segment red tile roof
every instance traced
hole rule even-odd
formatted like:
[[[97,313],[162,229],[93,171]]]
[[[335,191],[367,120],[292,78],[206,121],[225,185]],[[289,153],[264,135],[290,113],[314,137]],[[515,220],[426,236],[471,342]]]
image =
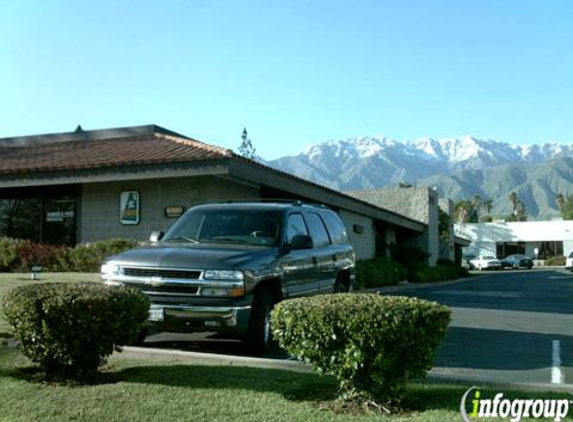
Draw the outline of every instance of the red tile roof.
[[[183,162],[227,158],[234,154],[229,150],[213,146],[191,139],[158,133],[150,134],[151,135],[93,140],[85,140],[14,147],[0,147],[0,174],[15,174],[44,171],[52,171],[105,168],[129,165]]]

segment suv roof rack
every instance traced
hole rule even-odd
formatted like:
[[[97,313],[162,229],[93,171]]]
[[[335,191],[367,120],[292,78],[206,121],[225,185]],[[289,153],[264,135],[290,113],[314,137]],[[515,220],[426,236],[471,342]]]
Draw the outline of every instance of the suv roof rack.
[[[249,199],[234,199],[225,201],[225,203],[252,203],[256,202],[269,203],[281,203],[297,205],[308,205],[301,200],[288,199],[270,198],[251,198]]]
[[[295,206],[305,206],[321,208],[329,210],[333,210],[329,206],[319,203],[305,202],[301,200],[292,199],[274,198],[259,198],[261,199],[253,198],[248,199],[238,199],[228,200],[224,202],[227,203],[274,203],[291,204]]]

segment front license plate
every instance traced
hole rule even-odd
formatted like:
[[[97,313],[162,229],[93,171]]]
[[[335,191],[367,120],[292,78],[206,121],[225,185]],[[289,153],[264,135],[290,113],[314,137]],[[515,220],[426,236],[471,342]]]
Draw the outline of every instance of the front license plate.
[[[163,321],[164,319],[164,309],[161,307],[151,307],[149,310],[149,316],[148,320],[151,321]]]

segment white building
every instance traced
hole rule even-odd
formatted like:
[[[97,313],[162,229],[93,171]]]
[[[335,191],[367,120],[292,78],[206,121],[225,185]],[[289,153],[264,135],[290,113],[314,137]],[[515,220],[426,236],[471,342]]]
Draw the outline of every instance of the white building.
[[[472,240],[470,246],[464,249],[464,254],[487,254],[502,258],[512,254],[524,254],[535,257],[535,250],[538,249],[538,258],[543,259],[554,256],[564,255],[573,249],[573,221],[553,221],[511,222],[479,223],[455,224],[456,235]]]

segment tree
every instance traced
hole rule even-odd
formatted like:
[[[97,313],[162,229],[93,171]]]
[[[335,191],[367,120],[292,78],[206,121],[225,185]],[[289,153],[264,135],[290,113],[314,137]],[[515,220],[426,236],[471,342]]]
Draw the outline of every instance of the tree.
[[[484,210],[484,214],[481,219],[482,221],[483,222],[488,216],[490,220],[491,218],[491,216],[490,215],[493,208],[493,201],[490,199],[486,199],[488,200],[483,201],[481,205],[482,210]]]
[[[561,215],[564,220],[573,220],[573,194],[565,196],[560,193],[557,196],[557,203],[560,209]]]
[[[448,213],[442,210],[443,209],[438,209],[439,223],[439,235],[442,240],[447,241],[449,240],[450,236],[450,231],[451,219]]]
[[[511,201],[513,210],[511,214],[508,219],[510,221],[515,221],[519,222],[523,221],[527,221],[527,215],[525,205],[517,196],[516,192],[512,192],[509,196],[509,200]]]
[[[247,130],[245,127],[243,131],[241,137],[242,141],[239,147],[239,151],[242,156],[250,159],[254,159],[256,150],[253,146],[250,138],[248,138]]]

